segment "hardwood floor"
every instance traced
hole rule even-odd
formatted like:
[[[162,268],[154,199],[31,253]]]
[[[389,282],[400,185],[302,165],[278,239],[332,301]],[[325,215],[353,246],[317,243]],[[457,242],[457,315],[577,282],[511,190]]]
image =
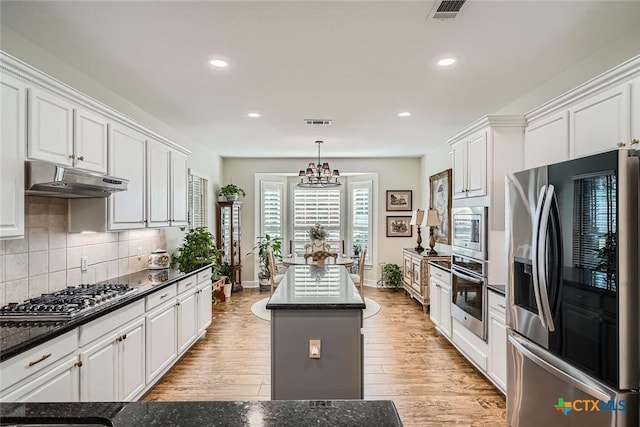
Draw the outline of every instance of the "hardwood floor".
[[[448,341],[437,334],[427,314],[423,313],[420,306],[401,291],[382,291],[367,287],[366,295],[380,304],[381,310],[376,316],[364,320],[365,346],[365,366],[364,389],[365,399],[393,400],[405,426],[431,426],[450,425],[473,426],[505,426],[505,397],[454,349]],[[254,288],[232,294],[232,299],[214,306],[214,320],[205,337],[196,344],[155,387],[144,396],[143,400],[268,400],[270,396],[270,323],[251,314],[251,304],[269,295]]]

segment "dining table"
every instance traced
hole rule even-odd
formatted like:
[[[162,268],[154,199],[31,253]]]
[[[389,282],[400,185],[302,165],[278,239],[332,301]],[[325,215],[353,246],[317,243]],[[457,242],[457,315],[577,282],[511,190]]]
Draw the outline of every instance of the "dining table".
[[[284,266],[301,265],[317,265],[317,263],[310,257],[306,259],[304,256],[294,255],[289,256],[285,256],[281,259]],[[352,266],[355,260],[347,256],[339,255],[335,261],[335,265],[342,265],[348,268]],[[334,265],[333,258],[328,258],[330,259],[325,260],[325,265]]]

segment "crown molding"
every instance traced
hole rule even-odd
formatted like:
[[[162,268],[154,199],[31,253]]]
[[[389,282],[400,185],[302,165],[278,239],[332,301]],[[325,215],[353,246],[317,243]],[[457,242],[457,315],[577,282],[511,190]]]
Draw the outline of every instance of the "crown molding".
[[[524,129],[526,125],[526,121],[524,115],[486,115],[466,127],[462,130],[448,138],[446,141],[450,144],[454,143],[465,137],[470,135],[487,127],[498,128],[505,127],[516,128],[520,128]]]

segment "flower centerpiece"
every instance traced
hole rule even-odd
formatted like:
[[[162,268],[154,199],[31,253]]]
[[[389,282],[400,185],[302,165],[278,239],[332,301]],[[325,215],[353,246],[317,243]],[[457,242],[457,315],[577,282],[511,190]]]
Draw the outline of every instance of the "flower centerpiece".
[[[329,246],[325,241],[325,239],[328,235],[328,233],[325,229],[320,223],[316,223],[314,226],[309,229],[309,235],[311,242],[305,245],[305,252],[327,251],[331,250]]]
[[[309,233],[309,234],[311,241],[319,240],[323,240],[327,237],[328,233],[320,223],[316,223],[313,227],[310,228]]]

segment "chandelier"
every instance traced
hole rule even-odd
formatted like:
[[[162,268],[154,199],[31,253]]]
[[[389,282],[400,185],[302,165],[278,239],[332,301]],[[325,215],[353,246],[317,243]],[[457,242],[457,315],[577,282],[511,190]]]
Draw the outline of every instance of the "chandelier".
[[[300,181],[296,186],[307,188],[327,188],[340,186],[341,184],[337,179],[340,175],[339,170],[335,169],[332,172],[327,162],[322,163],[320,156],[320,145],[324,141],[315,141],[318,146],[318,159],[317,163],[310,162],[306,170],[300,170],[299,175]]]

